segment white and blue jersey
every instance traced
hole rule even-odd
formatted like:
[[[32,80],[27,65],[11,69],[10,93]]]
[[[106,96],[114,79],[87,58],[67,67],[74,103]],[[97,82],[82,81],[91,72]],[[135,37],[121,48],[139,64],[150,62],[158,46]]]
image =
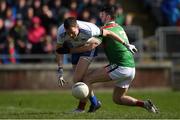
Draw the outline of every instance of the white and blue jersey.
[[[72,43],[73,47],[79,47],[83,45],[87,42],[89,38],[94,37],[101,35],[101,31],[95,24],[87,22],[77,20],[77,23],[79,27],[79,32],[78,36],[74,39],[67,34],[64,28],[64,24],[63,24],[58,28],[57,43],[57,44],[61,44],[61,45],[65,42],[63,41],[68,41]],[[72,64],[77,64],[78,61],[81,56],[84,56],[93,57],[97,56],[97,50],[95,49],[87,52],[79,53],[72,54]]]

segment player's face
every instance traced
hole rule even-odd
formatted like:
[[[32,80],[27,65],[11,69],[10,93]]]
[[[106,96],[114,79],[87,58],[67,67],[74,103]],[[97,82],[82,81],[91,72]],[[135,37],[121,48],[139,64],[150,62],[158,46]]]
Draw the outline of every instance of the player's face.
[[[72,38],[76,38],[79,32],[79,27],[77,26],[72,26],[74,27],[70,27],[70,28],[66,30],[67,34]]]
[[[102,22],[105,23],[107,18],[107,14],[104,12],[100,12],[100,14],[99,15]]]

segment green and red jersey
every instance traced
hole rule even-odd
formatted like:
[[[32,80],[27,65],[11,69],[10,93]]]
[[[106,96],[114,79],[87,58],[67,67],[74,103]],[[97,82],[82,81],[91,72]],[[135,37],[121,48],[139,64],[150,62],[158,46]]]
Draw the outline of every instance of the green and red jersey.
[[[116,64],[120,66],[129,67],[135,67],[135,63],[134,61],[133,54],[121,43],[113,38],[109,37],[103,37],[101,38],[102,42],[103,46],[104,44],[104,50],[107,57],[111,65],[112,64]],[[117,24],[113,21],[111,22],[110,22],[104,25],[102,28],[103,29],[109,30],[117,34],[121,39],[127,43],[129,43],[127,36],[123,28]]]

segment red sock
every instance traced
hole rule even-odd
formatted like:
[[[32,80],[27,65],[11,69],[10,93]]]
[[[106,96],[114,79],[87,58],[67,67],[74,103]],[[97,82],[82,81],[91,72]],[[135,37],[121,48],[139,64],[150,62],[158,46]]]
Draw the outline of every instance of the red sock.
[[[144,107],[144,101],[137,100],[139,101],[136,102],[136,106]]]
[[[78,109],[84,110],[85,108],[86,102],[79,101]]]

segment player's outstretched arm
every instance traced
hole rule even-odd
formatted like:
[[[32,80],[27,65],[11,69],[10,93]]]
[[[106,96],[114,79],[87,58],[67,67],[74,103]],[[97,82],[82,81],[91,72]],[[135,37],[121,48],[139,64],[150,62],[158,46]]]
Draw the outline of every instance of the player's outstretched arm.
[[[127,48],[130,52],[134,54],[138,51],[136,47],[135,46],[128,43],[127,43],[123,40],[115,33],[111,31],[103,29],[103,36],[107,36],[112,37],[121,43],[126,47],[127,47]]]
[[[61,86],[62,86],[66,83],[68,82],[65,80],[64,81],[63,74],[63,59],[64,55],[62,54],[58,54],[56,51],[56,61],[58,66],[57,69],[57,73],[58,85]],[[57,44],[56,46],[56,50],[62,47],[62,46]]]
[[[103,29],[102,31],[102,35],[106,37],[107,36],[111,37],[115,39],[121,43],[123,44],[125,41],[124,41],[115,33],[111,31]]]

